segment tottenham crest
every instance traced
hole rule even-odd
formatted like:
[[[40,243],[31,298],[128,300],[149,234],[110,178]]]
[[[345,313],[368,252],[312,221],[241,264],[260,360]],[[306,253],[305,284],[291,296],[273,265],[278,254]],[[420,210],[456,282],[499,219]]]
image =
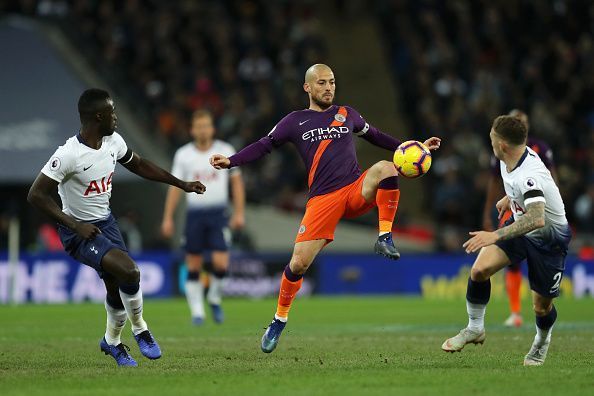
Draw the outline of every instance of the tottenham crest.
[[[346,117],[342,114],[341,113],[337,113],[334,117],[334,119],[338,122],[344,123],[346,121]]]

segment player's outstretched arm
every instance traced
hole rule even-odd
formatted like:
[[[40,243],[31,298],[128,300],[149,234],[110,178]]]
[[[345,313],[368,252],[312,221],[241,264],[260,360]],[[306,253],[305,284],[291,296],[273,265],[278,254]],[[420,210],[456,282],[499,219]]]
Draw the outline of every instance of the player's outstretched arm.
[[[216,154],[212,156],[211,156],[209,160],[210,164],[216,169],[218,170],[223,169],[228,169],[230,166],[230,162],[229,158],[224,156],[220,154]]]
[[[528,205],[527,204],[526,213],[520,217],[513,223],[507,226],[493,232],[483,231],[475,231],[469,233],[472,237],[462,245],[467,253],[475,252],[486,246],[493,244],[498,241],[511,239],[528,233],[534,230],[545,226],[545,202],[536,202]]]
[[[127,163],[122,165],[130,171],[142,177],[147,179],[164,183],[177,187],[187,192],[193,192],[199,194],[203,194],[206,190],[205,186],[199,181],[195,181],[189,182],[180,180],[165,170],[150,161],[140,157],[137,153],[133,153],[133,158]]]
[[[98,227],[92,224],[78,221],[63,212],[55,201],[51,196],[52,192],[56,190],[58,182],[40,172],[28,192],[27,200],[31,205],[39,209],[53,220],[72,230],[85,239],[92,239],[101,232]]]

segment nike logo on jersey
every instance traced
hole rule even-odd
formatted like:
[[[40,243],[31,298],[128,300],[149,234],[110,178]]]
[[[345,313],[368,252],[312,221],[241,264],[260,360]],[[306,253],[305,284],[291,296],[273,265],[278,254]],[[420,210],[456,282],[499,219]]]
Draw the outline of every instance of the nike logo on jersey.
[[[308,122],[310,119],[300,122],[299,123],[300,126]]]
[[[83,167],[83,171],[85,171],[89,169],[89,168],[93,166],[93,164],[92,164],[87,167]]]

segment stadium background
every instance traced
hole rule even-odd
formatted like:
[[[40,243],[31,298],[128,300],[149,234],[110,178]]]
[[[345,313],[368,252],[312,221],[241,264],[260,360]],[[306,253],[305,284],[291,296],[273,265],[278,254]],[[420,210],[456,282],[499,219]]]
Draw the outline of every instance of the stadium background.
[[[587,0],[451,0],[217,1],[99,0],[0,0],[0,394],[146,394],[262,394],[266,393],[343,395],[356,394],[509,394],[592,394],[594,251],[594,3]],[[164,241],[159,232],[166,187],[142,180],[117,166],[111,205],[133,256],[141,266],[143,290],[148,297],[146,317],[165,351],[163,360],[143,362],[135,373],[118,371],[94,348],[104,325],[104,287],[93,270],[66,257],[50,221],[26,203],[27,189],[51,153],[80,127],[75,104],[82,90],[93,85],[110,90],[116,101],[120,131],[134,150],[168,169],[175,149],[188,141],[188,119],[194,109],[207,108],[215,114],[219,137],[240,148],[264,135],[285,113],[308,106],[301,88],[305,68],[318,61],[331,65],[337,77],[337,102],[352,105],[377,127],[399,138],[444,138],[428,175],[413,181],[403,180],[401,201],[394,232],[404,258],[393,263],[370,253],[377,234],[375,214],[340,224],[336,239],[312,266],[292,314],[290,329],[275,354],[265,356],[258,349],[260,330],[271,317],[280,272],[288,260],[306,199],[304,169],[295,151],[288,146],[243,169],[248,201],[245,231],[234,235],[231,269],[226,289],[227,322],[222,326],[191,327],[179,284],[184,275],[178,237]],[[534,334],[527,279],[522,286],[524,326],[514,331],[501,326],[508,312],[502,275],[495,276],[487,318],[489,338],[484,347],[468,348],[457,356],[443,355],[438,346],[467,320],[463,305],[468,269],[474,258],[460,251],[468,231],[480,228],[490,154],[488,132],[493,116],[520,107],[530,115],[531,133],[547,141],[554,151],[561,190],[574,234],[558,307],[560,314],[548,363],[539,371],[522,371],[521,359]],[[363,168],[391,154],[358,141],[358,155]]]

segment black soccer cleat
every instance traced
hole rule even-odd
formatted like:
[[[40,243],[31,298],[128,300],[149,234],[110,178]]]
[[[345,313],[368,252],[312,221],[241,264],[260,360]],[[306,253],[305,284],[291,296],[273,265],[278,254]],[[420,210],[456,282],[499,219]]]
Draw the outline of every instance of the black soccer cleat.
[[[374,251],[378,254],[393,260],[397,260],[400,258],[400,254],[395,246],[393,241],[391,232],[378,236],[378,240],[376,241]]]

